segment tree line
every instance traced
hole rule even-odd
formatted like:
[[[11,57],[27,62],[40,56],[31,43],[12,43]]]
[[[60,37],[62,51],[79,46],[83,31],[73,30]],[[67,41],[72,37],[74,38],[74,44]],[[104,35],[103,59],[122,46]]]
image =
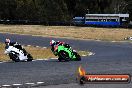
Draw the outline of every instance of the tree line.
[[[73,17],[78,16],[83,16],[87,13],[92,13],[90,14],[97,13],[108,13],[106,14],[115,13],[129,13],[130,15],[130,20],[132,20],[132,1],[130,0],[0,0],[0,19],[7,20],[29,20],[36,21],[53,22],[66,22],[70,21]]]

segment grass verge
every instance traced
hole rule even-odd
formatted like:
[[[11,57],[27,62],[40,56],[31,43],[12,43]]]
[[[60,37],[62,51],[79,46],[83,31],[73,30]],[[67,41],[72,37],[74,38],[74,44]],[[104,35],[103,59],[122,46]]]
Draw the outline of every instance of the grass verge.
[[[120,41],[124,40],[124,38],[131,36],[132,36],[132,30],[128,29],[120,28],[98,28],[88,27],[84,27],[68,26],[51,26],[35,25],[0,25],[0,32],[5,33],[10,33],[25,34],[36,35],[40,36],[55,37],[71,38],[82,39],[92,39],[97,40],[114,41]]]
[[[28,52],[32,55],[34,59],[45,59],[56,58],[58,57],[54,56],[50,49],[51,48],[44,48],[38,47],[28,46],[24,46],[24,47],[27,51]],[[4,53],[5,47],[4,49],[5,45],[2,43],[0,43],[0,61],[10,61],[9,57],[6,55]],[[90,52],[86,51],[78,51],[78,53],[82,56],[86,56],[90,55]]]

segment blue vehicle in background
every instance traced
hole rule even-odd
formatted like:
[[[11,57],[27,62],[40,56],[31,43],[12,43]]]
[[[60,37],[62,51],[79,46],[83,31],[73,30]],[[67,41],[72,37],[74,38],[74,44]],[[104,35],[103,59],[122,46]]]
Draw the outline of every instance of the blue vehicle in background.
[[[85,18],[83,17],[77,17],[73,18],[73,24],[76,25],[81,25],[85,24]]]
[[[92,26],[96,26],[111,27],[119,27],[123,25],[123,24],[127,22],[127,18],[129,17],[129,14],[86,14],[85,17],[77,17],[73,18],[73,22],[75,25],[79,25]]]

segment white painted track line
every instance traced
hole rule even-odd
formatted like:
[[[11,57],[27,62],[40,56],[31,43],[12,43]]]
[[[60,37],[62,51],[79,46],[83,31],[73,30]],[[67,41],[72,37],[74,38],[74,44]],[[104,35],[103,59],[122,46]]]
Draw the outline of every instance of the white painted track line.
[[[14,86],[21,86],[23,84],[11,84]]]
[[[12,85],[2,85],[2,87],[10,87]]]
[[[44,82],[37,82],[37,84],[42,84],[46,82]]]
[[[34,85],[36,83],[24,83],[27,85]]]

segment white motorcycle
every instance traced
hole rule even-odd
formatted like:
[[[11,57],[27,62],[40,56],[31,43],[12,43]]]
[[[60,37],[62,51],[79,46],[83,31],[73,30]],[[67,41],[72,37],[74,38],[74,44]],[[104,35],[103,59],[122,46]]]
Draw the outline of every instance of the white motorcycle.
[[[25,61],[32,61],[33,59],[33,58],[30,54],[26,52],[27,53],[23,52],[26,51],[23,47],[23,50],[17,48],[13,46],[6,46],[5,48],[5,52],[4,53],[8,55],[9,55],[10,59],[13,59],[11,60],[16,62]]]

